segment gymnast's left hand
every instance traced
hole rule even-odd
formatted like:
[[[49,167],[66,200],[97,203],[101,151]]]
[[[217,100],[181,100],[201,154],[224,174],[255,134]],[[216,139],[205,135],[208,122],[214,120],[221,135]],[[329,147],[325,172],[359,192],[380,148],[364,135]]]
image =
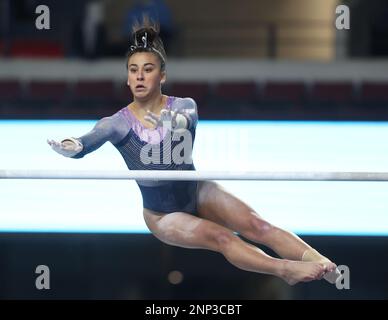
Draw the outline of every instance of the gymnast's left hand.
[[[171,111],[173,110],[162,109],[159,116],[156,114],[149,111],[147,111],[147,115],[143,118],[153,124],[155,128],[160,127],[162,127],[165,122],[170,123],[171,123],[171,128],[174,130],[179,129],[186,128],[187,122],[186,117],[177,112]]]
[[[62,155],[66,157],[72,157],[79,153],[81,151],[82,151],[83,147],[82,143],[76,139],[71,137],[72,138],[67,138],[59,142],[56,141],[51,139],[47,139],[47,143],[50,145],[53,150]]]

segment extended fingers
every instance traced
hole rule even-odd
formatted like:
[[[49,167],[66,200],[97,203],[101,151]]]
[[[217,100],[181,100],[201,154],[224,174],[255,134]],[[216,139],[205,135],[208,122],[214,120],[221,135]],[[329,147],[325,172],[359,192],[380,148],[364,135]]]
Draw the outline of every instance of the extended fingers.
[[[51,147],[56,147],[60,148],[62,145],[61,143],[51,139],[48,139],[47,142]]]
[[[160,119],[162,122],[166,121],[174,123],[175,117],[175,113],[170,110],[164,109],[161,110],[161,115]]]
[[[158,121],[153,118],[150,118],[152,117],[146,115],[145,117],[144,115],[144,119],[149,122],[153,124],[155,127],[158,123]]]
[[[144,117],[148,117],[147,116],[155,120],[155,121],[159,121],[160,117],[161,116],[159,116],[154,113],[150,111],[147,111],[147,115]]]
[[[145,118],[144,119],[150,122],[155,126],[162,125],[163,120],[164,121],[172,121],[174,122],[176,117],[176,113],[171,111],[171,110],[166,109],[162,109],[160,113],[160,115],[156,115],[156,114],[150,111],[147,111],[147,115],[143,117]]]

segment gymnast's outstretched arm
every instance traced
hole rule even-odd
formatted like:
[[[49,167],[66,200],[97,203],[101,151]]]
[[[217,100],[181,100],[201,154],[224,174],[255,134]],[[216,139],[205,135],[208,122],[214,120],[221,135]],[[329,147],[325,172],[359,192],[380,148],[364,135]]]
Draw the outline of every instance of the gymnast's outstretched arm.
[[[64,139],[60,142],[52,140],[47,140],[48,144],[52,147],[53,150],[66,157],[74,158],[78,159],[83,157],[87,154],[96,150],[108,141],[115,143],[119,142],[120,140],[124,138],[129,129],[127,124],[117,113],[111,116],[102,118],[98,121],[91,131],[78,138],[71,137]]]

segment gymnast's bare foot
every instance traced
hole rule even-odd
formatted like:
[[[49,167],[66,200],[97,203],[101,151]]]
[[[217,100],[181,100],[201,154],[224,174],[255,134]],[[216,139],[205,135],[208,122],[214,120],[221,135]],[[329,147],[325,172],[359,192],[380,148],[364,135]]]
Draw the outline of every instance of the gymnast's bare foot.
[[[298,261],[284,260],[283,270],[279,276],[284,280],[290,285],[294,285],[299,282],[307,282],[315,280],[320,280],[324,276],[327,271],[327,269],[325,265],[321,263],[313,262],[304,262]]]
[[[325,265],[327,270],[327,272],[324,276],[325,280],[332,284],[336,283],[336,281],[341,274],[339,270],[337,269],[337,265],[335,264],[326,257],[322,255],[317,251],[314,249],[310,249],[305,251],[302,257],[302,261],[304,261],[317,262]]]
[[[327,281],[332,284],[335,284],[337,280],[341,275],[340,271],[338,270],[337,265],[330,261],[322,262],[326,265],[327,271],[323,278]]]

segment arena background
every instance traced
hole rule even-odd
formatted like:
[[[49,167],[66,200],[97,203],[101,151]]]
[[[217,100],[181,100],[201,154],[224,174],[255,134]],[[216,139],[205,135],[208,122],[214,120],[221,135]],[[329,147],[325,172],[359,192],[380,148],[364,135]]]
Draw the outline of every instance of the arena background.
[[[234,150],[198,149],[194,162],[202,169],[215,169],[209,151],[215,157],[225,151],[225,164],[231,170],[240,170],[238,166],[274,170],[295,170],[388,171],[388,133],[388,3],[382,0],[363,1],[309,0],[138,1],[111,0],[91,1],[66,1],[2,0],[0,4],[0,169],[85,169],[94,164],[100,170],[111,164],[109,149],[84,160],[59,159],[45,143],[45,138],[57,138],[89,128],[98,119],[112,114],[132,99],[126,86],[125,53],[128,47],[130,16],[144,12],[158,12],[168,53],[168,81],[163,90],[168,95],[193,97],[197,101],[200,120],[198,130],[199,140],[202,131],[218,129],[222,140],[223,130],[237,126],[240,131],[251,126],[263,133],[258,146],[252,155],[252,146],[243,134],[237,138],[239,162],[231,162],[236,155]],[[0,188],[0,298],[5,299],[388,299],[387,247],[388,224],[387,183],[296,183],[282,184],[277,182],[248,184],[260,191],[255,200],[255,209],[270,221],[279,220],[324,254],[350,269],[350,288],[340,290],[324,281],[289,286],[275,277],[244,272],[228,264],[222,256],[209,251],[181,249],[163,244],[146,231],[143,224],[125,224],[131,219],[141,218],[139,194],[123,191],[127,185],[117,183],[115,187],[96,183],[11,181],[1,180]],[[50,290],[37,290],[35,285],[37,265],[47,265],[50,269]],[[50,29],[37,30],[35,9],[42,4],[50,9]],[[336,6],[346,4],[350,10],[350,29],[338,30]],[[243,192],[247,182],[233,182],[236,192]],[[109,202],[121,196],[121,213]],[[296,139],[284,139],[293,130],[301,130]],[[318,140],[316,131],[323,125],[333,126],[321,132]]]

